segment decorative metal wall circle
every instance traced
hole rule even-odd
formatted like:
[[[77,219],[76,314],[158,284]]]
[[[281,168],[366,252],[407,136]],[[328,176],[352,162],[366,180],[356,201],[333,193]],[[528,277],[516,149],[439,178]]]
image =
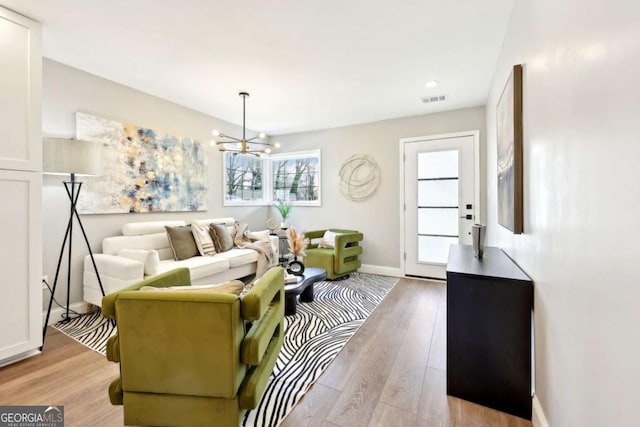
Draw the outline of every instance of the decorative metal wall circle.
[[[362,154],[356,154],[345,160],[341,167],[339,172],[340,184],[340,191],[346,198],[352,201],[360,201],[364,200],[374,193],[380,181],[380,170],[376,162],[372,157]]]

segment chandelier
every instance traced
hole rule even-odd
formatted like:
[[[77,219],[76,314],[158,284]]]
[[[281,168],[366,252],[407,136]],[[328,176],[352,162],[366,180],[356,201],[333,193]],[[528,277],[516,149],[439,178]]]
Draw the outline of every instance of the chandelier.
[[[213,130],[212,135],[216,137],[215,144],[221,152],[229,152],[234,155],[243,154],[253,155],[259,158],[261,154],[269,154],[272,147],[277,148],[281,145],[278,143],[271,143],[263,141],[266,137],[266,133],[262,132],[252,138],[246,139],[245,116],[245,102],[250,93],[240,91],[239,95],[243,100],[243,112],[242,135],[241,139],[226,135],[218,130]]]

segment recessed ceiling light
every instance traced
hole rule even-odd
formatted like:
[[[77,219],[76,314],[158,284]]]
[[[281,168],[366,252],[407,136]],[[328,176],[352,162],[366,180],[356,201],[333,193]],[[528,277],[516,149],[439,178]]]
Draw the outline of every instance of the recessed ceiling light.
[[[438,81],[437,81],[433,80],[435,81],[430,81],[425,84],[426,87],[429,88],[433,88],[437,86],[438,85]]]

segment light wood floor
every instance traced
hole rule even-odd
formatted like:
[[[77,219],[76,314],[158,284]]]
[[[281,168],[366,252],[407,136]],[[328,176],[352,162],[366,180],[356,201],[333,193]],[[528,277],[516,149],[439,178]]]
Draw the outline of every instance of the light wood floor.
[[[445,285],[432,282],[402,279],[345,346],[324,374],[282,423],[282,427],[315,426],[492,426],[531,427],[528,421],[446,395]],[[107,386],[118,373],[118,366],[50,327],[43,354],[0,369],[0,405],[65,405],[65,426],[122,426],[122,407],[110,405],[107,395]]]
[[[326,371],[282,423],[282,427],[307,426],[339,427],[356,426],[489,426],[493,427],[504,426],[522,427],[531,426],[529,421],[446,395],[446,286],[440,283],[419,280],[401,279],[341,351]]]

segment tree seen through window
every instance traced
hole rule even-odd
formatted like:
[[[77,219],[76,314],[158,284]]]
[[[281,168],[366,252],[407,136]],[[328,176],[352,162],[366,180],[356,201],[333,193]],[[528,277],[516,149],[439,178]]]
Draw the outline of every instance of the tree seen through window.
[[[263,183],[263,164],[262,159],[226,153],[226,160],[225,171],[226,177],[225,200],[232,201],[248,201],[263,200],[263,193],[262,189]]]
[[[286,201],[302,205],[320,205],[320,149],[304,152],[284,153],[261,157],[246,156],[229,153],[224,153],[224,205],[244,204],[255,205],[270,204],[279,200]]]
[[[318,157],[306,157],[304,158],[286,159],[273,161],[273,200],[298,201],[313,201],[318,200]]]

